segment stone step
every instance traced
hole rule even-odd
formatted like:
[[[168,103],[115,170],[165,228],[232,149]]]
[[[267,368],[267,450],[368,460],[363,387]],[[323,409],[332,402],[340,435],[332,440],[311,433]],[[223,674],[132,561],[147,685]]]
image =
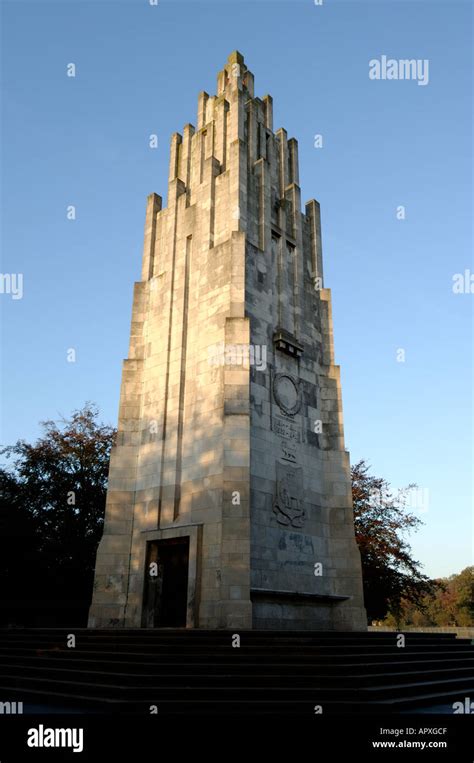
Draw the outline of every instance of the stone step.
[[[246,686],[255,687],[280,686],[290,678],[292,687],[355,686],[377,686],[406,681],[426,681],[431,679],[474,678],[474,659],[470,667],[441,667],[442,663],[428,669],[415,665],[408,671],[404,665],[402,670],[390,670],[385,665],[385,671],[360,673],[354,672],[323,673],[312,670],[299,675],[294,673],[283,675],[277,671],[270,673],[255,672],[255,669],[247,672],[222,670],[218,673],[210,672],[207,665],[202,666],[200,671],[189,672],[189,669],[174,673],[152,672],[142,673],[111,671],[105,672],[98,663],[95,669],[86,669],[82,667],[60,667],[48,665],[28,666],[28,678],[56,679],[73,683],[80,680],[126,686],[126,688],[183,686],[206,687],[227,687],[232,688]],[[22,676],[24,665],[8,663],[0,665],[0,687],[2,681],[1,676]]]
[[[394,643],[379,645],[324,645],[308,646],[296,645],[285,647],[275,644],[257,646],[240,643],[240,647],[233,647],[231,643],[224,645],[216,645],[208,644],[195,647],[191,645],[170,645],[130,644],[124,643],[107,645],[86,643],[76,640],[74,646],[68,646],[66,642],[0,642],[0,653],[48,654],[81,653],[89,655],[109,655],[128,654],[132,660],[136,656],[147,655],[154,659],[161,656],[167,659],[195,657],[205,660],[211,656],[219,660],[226,656],[229,652],[259,659],[274,656],[280,660],[298,658],[316,659],[320,657],[326,659],[352,656],[369,659],[373,656],[390,654],[431,655],[461,653],[473,648],[471,644],[459,642],[415,644],[406,642],[404,647],[399,647]]]
[[[471,658],[474,654],[474,649],[469,649],[431,650],[397,649],[356,653],[351,652],[335,653],[320,650],[309,654],[296,650],[284,654],[274,649],[257,654],[249,650],[228,648],[220,654],[213,651],[197,652],[192,650],[173,652],[150,650],[140,652],[73,649],[40,649],[22,648],[8,649],[3,646],[0,650],[0,657],[17,658],[29,657],[39,659],[52,659],[57,660],[82,658],[112,664],[117,661],[144,662],[157,662],[164,661],[168,664],[180,663],[192,665],[209,662],[218,665],[232,660],[239,665],[243,663],[262,665],[283,661],[288,664],[301,665],[315,664],[340,665],[353,662],[364,663],[378,661],[416,661],[428,657],[434,660],[440,660],[456,658]]]
[[[326,663],[321,661],[279,662],[258,662],[259,674],[311,675],[315,674],[334,675],[360,673],[361,665],[373,674],[389,670],[410,669],[435,669],[441,666],[457,668],[470,668],[474,666],[474,653],[467,651],[468,657],[447,657],[423,660],[417,655],[408,660],[395,655],[398,659],[383,659],[367,662]],[[256,663],[241,657],[237,660],[216,662],[186,661],[157,661],[123,660],[117,659],[107,661],[109,670],[143,675],[155,670],[159,675],[195,673],[201,670],[211,674],[224,673],[234,675],[255,675]],[[15,663],[19,669],[29,669],[35,667],[43,667],[47,669],[59,669],[96,670],[105,664],[104,658],[89,659],[69,652],[55,655],[15,655]],[[5,654],[0,654],[0,660],[5,659]],[[12,655],[8,653],[10,660]],[[11,665],[11,662],[3,664]]]
[[[264,630],[260,631],[240,629],[206,631],[199,629],[187,629],[147,628],[129,630],[121,628],[107,630],[87,629],[71,626],[67,628],[55,629],[33,628],[0,628],[0,638],[13,636],[17,637],[21,636],[35,638],[42,636],[52,638],[62,638],[73,632],[82,637],[93,639],[103,639],[116,641],[120,639],[161,640],[188,640],[196,643],[201,640],[226,641],[236,632],[240,634],[242,638],[256,642],[265,642],[271,640],[293,642],[297,641],[308,642],[324,640],[341,641],[348,639],[352,641],[365,640],[380,640],[396,638],[401,632],[408,638],[422,640],[427,638],[439,640],[444,640],[456,639],[456,633],[422,633],[410,631],[386,631],[378,633],[357,631],[350,632],[344,631],[325,632],[321,631],[284,631]]]
[[[50,631],[38,629],[27,631],[2,631],[0,639],[0,699],[44,704],[46,708],[62,704],[95,712],[108,708],[121,713],[149,713],[149,704],[157,704],[164,712],[196,714],[242,713],[250,706],[256,713],[281,712],[287,714],[313,713],[314,704],[322,703],[333,711],[357,713],[386,705],[398,713],[402,707],[423,705],[426,697],[439,704],[454,696],[458,702],[474,694],[474,649],[469,640],[458,640],[447,634],[405,640],[405,648],[397,648],[394,636],[371,638],[371,634],[334,636],[305,633],[304,638],[293,637],[286,632],[281,639],[272,633],[251,632],[248,645],[242,638],[240,648],[232,648],[229,633],[211,632],[194,637],[197,631],[167,632],[130,631],[98,633],[85,630],[76,633],[76,649],[65,646],[68,629]]]
[[[161,701],[157,707],[160,715],[199,716],[247,716],[263,715],[272,717],[293,715],[298,716],[314,716],[316,703],[300,700],[271,699],[263,701],[247,698],[226,702],[204,699],[197,702],[184,699]],[[44,713],[53,708],[56,712],[64,708],[70,708],[79,713],[134,715],[150,715],[150,705],[156,705],[156,702],[115,700],[107,697],[73,694],[63,691],[55,691],[50,687],[37,690],[6,686],[5,691],[10,701],[24,701],[24,713],[29,713],[28,705],[34,706],[36,715],[39,706],[44,708]],[[323,709],[324,715],[339,714],[367,715],[371,716],[382,711],[396,713],[439,705],[448,705],[459,701],[464,702],[464,693],[444,688],[437,691],[374,701],[367,700],[324,699]]]
[[[236,630],[226,629],[216,630],[173,628],[112,628],[95,629],[70,627],[68,628],[0,628],[0,636],[7,634],[34,636],[38,634],[50,635],[54,638],[72,632],[88,636],[92,638],[107,636],[114,640],[128,636],[138,637],[142,640],[148,638],[156,639],[163,638],[187,638],[195,642],[202,638],[227,638]],[[278,630],[264,631],[241,629],[237,629],[238,633],[256,641],[280,638],[292,642],[298,639],[309,640],[324,638],[333,640],[348,638],[352,639],[367,638],[371,639],[382,638],[392,638],[399,633],[398,631],[319,631]],[[433,632],[400,631],[413,638],[455,639],[457,634],[449,632],[431,633]]]
[[[323,686],[295,686],[294,684],[283,686],[276,685],[263,686],[255,682],[251,685],[241,686],[192,685],[152,686],[135,686],[122,683],[112,683],[110,674],[101,674],[91,680],[84,680],[87,676],[80,676],[81,680],[75,679],[74,683],[65,676],[59,677],[4,674],[0,683],[0,687],[15,686],[19,689],[50,687],[55,690],[60,689],[95,696],[99,694],[110,698],[148,701],[175,700],[193,698],[195,702],[216,695],[223,701],[231,700],[242,692],[251,698],[264,700],[281,695],[290,700],[316,696],[321,700],[327,698],[353,698],[366,696],[373,699],[410,695],[438,689],[474,691],[474,676],[451,678],[440,678],[433,674],[426,680],[412,680],[408,678],[406,682],[380,684],[376,686],[355,685],[346,679]]]

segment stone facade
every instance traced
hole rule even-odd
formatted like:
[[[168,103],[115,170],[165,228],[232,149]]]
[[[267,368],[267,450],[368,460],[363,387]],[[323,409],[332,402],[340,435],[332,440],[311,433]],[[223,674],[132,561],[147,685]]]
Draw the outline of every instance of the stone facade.
[[[297,142],[282,129],[272,132],[272,97],[254,98],[252,76],[239,52],[234,52],[218,76],[217,96],[199,95],[197,131],[191,124],[172,136],[167,208],[156,193],[149,196],[146,215],[142,278],[135,286],[129,355],[123,367],[117,443],[112,452],[104,532],[97,554],[95,583],[89,622],[91,627],[145,625],[143,605],[150,565],[147,550],[152,543],[186,538],[189,550],[185,625],[200,628],[365,629],[360,559],[354,536],[348,452],[344,448],[339,368],[334,364],[330,293],[323,285],[319,203],[312,200],[301,213]]]

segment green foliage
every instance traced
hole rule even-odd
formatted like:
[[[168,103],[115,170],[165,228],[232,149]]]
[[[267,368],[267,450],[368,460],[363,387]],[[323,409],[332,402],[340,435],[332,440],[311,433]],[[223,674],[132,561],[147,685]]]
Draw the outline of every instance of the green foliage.
[[[82,410],[75,411],[68,420],[42,422],[43,434],[34,445],[21,441],[2,449],[1,453],[12,462],[11,468],[0,468],[0,573],[2,585],[2,620],[24,624],[84,624],[91,595],[96,548],[102,532],[110,451],[115,433],[115,429],[98,423],[98,410],[91,404],[86,404]]]

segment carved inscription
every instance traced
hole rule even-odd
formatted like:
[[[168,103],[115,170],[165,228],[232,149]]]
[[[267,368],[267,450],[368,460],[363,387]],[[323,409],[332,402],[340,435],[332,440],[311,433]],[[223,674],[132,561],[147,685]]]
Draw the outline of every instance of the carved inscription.
[[[276,416],[272,417],[272,430],[279,436],[297,443],[301,442],[301,432],[299,427],[292,422]]]

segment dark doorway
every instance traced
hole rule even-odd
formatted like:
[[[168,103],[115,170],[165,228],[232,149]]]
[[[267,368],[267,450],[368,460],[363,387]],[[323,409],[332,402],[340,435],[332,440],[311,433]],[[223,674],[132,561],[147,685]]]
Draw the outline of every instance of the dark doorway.
[[[144,603],[142,623],[144,627],[186,627],[189,549],[189,537],[179,537],[166,540],[152,541],[147,544],[147,556],[145,574],[145,582]]]

